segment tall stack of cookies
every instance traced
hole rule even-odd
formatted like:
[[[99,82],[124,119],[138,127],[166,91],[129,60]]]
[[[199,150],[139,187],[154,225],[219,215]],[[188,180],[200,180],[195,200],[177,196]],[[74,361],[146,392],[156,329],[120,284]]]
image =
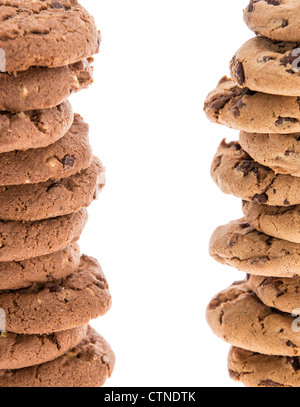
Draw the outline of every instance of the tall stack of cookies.
[[[215,260],[247,273],[247,277],[244,281],[236,283],[216,296],[209,305],[207,311],[207,320],[214,333],[232,345],[228,360],[230,376],[249,387],[300,387],[300,195],[300,2],[292,0],[252,0],[244,11],[245,23],[258,35],[241,47],[231,61],[231,79],[223,77],[215,90],[208,95],[205,105],[205,110],[210,120],[240,131],[238,142],[227,143],[223,140],[213,161],[212,168],[212,177],[223,192],[243,199],[244,217],[219,228],[213,234],[210,244],[210,253]]]
[[[105,182],[105,169],[99,160],[93,156],[89,143],[88,126],[80,115],[74,114],[67,99],[71,93],[87,87],[92,83],[92,55],[99,51],[100,35],[90,14],[75,0],[52,1],[48,0],[0,0],[0,49],[1,63],[0,88],[0,310],[1,335],[0,340],[0,387],[101,387],[113,371],[114,354],[105,340],[88,325],[90,320],[105,314],[110,309],[111,299],[106,280],[98,262],[92,258],[81,254],[77,243],[87,220],[87,208],[97,197]]]

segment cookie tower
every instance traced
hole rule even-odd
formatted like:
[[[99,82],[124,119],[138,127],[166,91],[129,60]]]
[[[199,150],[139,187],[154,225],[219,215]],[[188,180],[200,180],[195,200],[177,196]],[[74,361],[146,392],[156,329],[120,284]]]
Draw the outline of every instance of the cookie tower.
[[[300,195],[300,10],[298,0],[252,0],[244,12],[245,22],[257,35],[238,50],[230,64],[232,78],[223,77],[216,88],[208,95],[205,105],[206,114],[210,120],[240,131],[238,142],[227,143],[223,140],[213,161],[211,173],[214,180],[224,193],[234,195],[243,200],[244,217],[219,228],[213,234],[210,244],[210,254],[217,261],[247,273],[247,277],[244,281],[236,283],[216,296],[209,305],[207,311],[207,320],[214,333],[233,346],[230,352],[228,362],[230,377],[250,387],[300,387]]]
[[[0,387],[100,387],[113,372],[114,354],[105,340],[88,325],[90,320],[106,313],[112,303],[106,280],[98,262],[92,258],[81,254],[77,243],[87,220],[87,208],[105,185],[105,169],[99,160],[93,156],[89,143],[88,126],[80,115],[74,114],[68,99],[70,94],[87,87],[92,83],[92,55],[99,51],[100,37],[93,19],[76,0],[51,1],[47,0],[2,0],[0,4],[0,50],[1,62],[0,87],[0,315],[1,322],[0,353]]]

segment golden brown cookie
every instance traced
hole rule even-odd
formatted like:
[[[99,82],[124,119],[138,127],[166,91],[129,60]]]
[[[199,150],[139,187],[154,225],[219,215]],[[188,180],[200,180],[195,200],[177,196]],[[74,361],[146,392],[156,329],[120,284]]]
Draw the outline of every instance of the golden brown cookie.
[[[212,122],[222,124],[237,130],[243,130],[252,133],[293,133],[300,132],[300,106],[298,97],[273,95],[252,91],[247,88],[238,87],[230,78],[223,77],[216,88],[207,97],[204,108],[207,116]]]
[[[32,222],[6,221],[0,221],[0,262],[7,262],[20,261],[32,258],[47,255],[62,250],[71,244],[78,241],[87,221],[88,217],[87,210],[83,209],[75,213],[55,218]]]
[[[234,380],[242,383],[248,387],[268,388],[275,387],[300,387],[300,357],[294,357],[270,356],[262,355],[257,353],[249,352],[245,350],[233,347],[229,353],[228,362],[228,366],[230,377]]]
[[[76,212],[82,208],[87,207],[97,198],[99,193],[103,188],[106,182],[105,175],[105,168],[98,159],[94,157],[92,164],[86,169],[77,174],[60,180],[56,182],[50,180],[43,183],[12,186],[0,187],[0,219],[8,220],[29,221],[34,221],[57,217]]]
[[[26,150],[32,148],[38,148],[45,147],[57,141],[67,133],[73,122],[74,117],[71,104],[67,101],[59,105],[50,109],[32,111],[16,113],[8,112],[0,112],[0,153],[4,153],[16,150]]]
[[[54,360],[68,352],[78,345],[84,338],[87,332],[87,326],[59,332],[47,335],[20,335],[4,332],[0,333],[0,369],[18,369],[41,364]]]
[[[267,134],[249,133],[240,131],[239,143],[243,149],[245,151],[257,162],[272,169],[275,173],[292,175],[298,177],[300,176],[300,168],[299,164],[300,160],[300,133],[288,134]]]
[[[299,298],[300,286],[300,278],[288,278],[253,276],[249,276],[248,283],[249,288],[254,292],[263,303],[270,307],[272,307],[284,312],[295,315],[300,315],[300,302]]]
[[[0,48],[5,52],[5,72],[11,72],[24,71],[33,66],[58,67],[68,65],[82,60],[91,56],[99,51],[100,39],[93,17],[75,0],[61,0],[57,1],[47,0],[21,0],[0,0],[0,17],[1,21],[0,32]]]
[[[290,242],[271,237],[253,229],[243,218],[239,220],[233,221],[226,225],[218,227],[211,237],[210,244],[210,254],[214,259],[222,264],[228,265],[250,274],[264,276],[293,277],[300,276],[300,244]]]
[[[224,139],[220,145],[212,163],[211,172],[212,177],[216,183],[224,193],[233,195],[247,201],[252,201],[259,204],[264,204],[274,206],[288,206],[300,204],[300,178],[289,175],[277,174],[272,170],[257,163],[245,152],[237,142],[226,143]]]
[[[206,315],[208,324],[217,336],[232,345],[251,351],[270,355],[291,356],[300,356],[300,338],[299,333],[292,329],[295,319],[291,315],[285,314],[263,304],[244,281],[239,283],[235,283],[229,288],[223,291],[213,298],[208,307]]]
[[[59,181],[63,178],[69,177],[89,167],[93,159],[93,155],[89,142],[89,127],[84,121],[80,115],[75,114],[73,123],[67,134],[56,142],[48,147],[32,149],[25,151],[17,151],[0,154],[0,186],[19,185],[45,182],[50,179],[53,181]]]
[[[43,284],[63,279],[72,274],[78,269],[80,258],[80,252],[78,244],[75,243],[60,251],[50,254],[21,261],[4,262],[0,262],[0,290],[17,290],[30,287],[34,284]]]
[[[63,356],[51,362],[36,366],[23,369],[13,370],[0,370],[0,387],[82,387],[101,387],[111,375],[113,371],[115,363],[115,357],[111,348],[105,340],[91,328],[90,328],[86,337],[77,347]]]
[[[298,205],[288,207],[260,205],[253,202],[249,202],[243,201],[243,210],[246,222],[250,224],[254,228],[268,235],[281,239],[296,243],[300,243],[300,206]]]
[[[6,330],[10,332],[21,334],[38,334],[51,333],[66,330],[85,325],[92,319],[102,316],[111,308],[111,297],[106,279],[98,262],[94,259],[86,256],[82,256],[78,270],[71,275],[63,279],[43,284],[35,284],[25,289],[13,291],[0,291],[0,308],[4,310],[6,315]]]
[[[280,41],[292,41],[300,42],[299,13],[299,5],[298,0],[251,0],[248,6],[244,11],[244,18],[246,23],[251,30],[268,38]]]
[[[246,42],[237,52],[234,56],[230,64],[231,72],[231,76],[238,86],[248,88],[255,91],[276,95],[290,96],[294,96],[298,97],[300,93],[300,71],[298,63],[300,54],[299,44],[290,42],[279,42],[258,36]]]
[[[92,60],[84,60],[73,64],[57,68],[33,67],[28,70],[14,73],[15,74],[4,73],[0,73],[0,111],[22,112],[26,111],[52,108],[62,103],[73,93],[88,87],[93,82],[93,72],[90,64]]]

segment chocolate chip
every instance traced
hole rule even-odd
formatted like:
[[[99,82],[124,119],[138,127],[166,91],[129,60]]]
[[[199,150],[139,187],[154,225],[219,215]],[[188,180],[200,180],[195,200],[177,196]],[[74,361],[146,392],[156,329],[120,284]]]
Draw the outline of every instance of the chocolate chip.
[[[285,117],[281,117],[279,116],[277,121],[275,123],[276,126],[282,125],[285,123],[283,122],[299,123],[299,120],[295,118]]]
[[[223,146],[223,147],[230,148],[235,148],[236,151],[240,151],[241,149],[241,148],[240,144],[234,141],[228,143],[224,145]]]
[[[234,235],[235,236],[233,236],[229,239],[228,246],[230,248],[231,248],[237,243],[238,239],[238,237]]]
[[[264,56],[262,59],[263,62],[267,62],[273,60],[275,60],[275,58],[270,56]]]
[[[277,6],[279,6],[281,4],[282,0],[263,0],[266,2],[270,5]]]
[[[242,86],[244,85],[245,81],[245,74],[243,65],[240,61],[236,61],[234,65],[235,76],[237,80],[239,85]]]
[[[258,93],[256,92],[258,91],[253,91],[248,88],[245,88],[245,89],[242,94],[242,96],[252,96]]]
[[[284,205],[285,205],[289,206],[290,204],[290,203],[287,199],[284,201]]]
[[[248,12],[252,12],[254,8],[253,5],[255,3],[251,2],[250,3],[248,6],[247,12],[248,10]]]
[[[251,226],[247,223],[240,223],[239,226],[241,229],[245,229],[250,227]]]
[[[285,19],[283,19],[282,22],[282,28],[284,28],[288,26],[289,25],[289,21]]]
[[[257,164],[253,161],[242,161],[236,168],[236,170],[243,173],[245,178],[250,172],[251,172],[255,174],[258,180],[260,178],[260,174],[258,168],[257,169]]]
[[[224,96],[214,100],[211,104],[211,108],[212,108],[218,112],[224,108],[227,103],[231,100],[231,97],[225,96]]]
[[[286,343],[287,346],[293,348],[297,348],[297,346],[290,341],[288,340]]]
[[[273,244],[274,240],[274,238],[273,237],[269,237],[266,241],[266,243],[269,247],[270,246]]]
[[[65,9],[65,8],[62,4],[57,1],[53,1],[50,5],[51,9]]]
[[[293,357],[295,358],[289,358],[288,361],[292,366],[294,370],[295,371],[299,371],[300,369],[300,359],[297,357]]]
[[[242,100],[240,100],[233,106],[232,111],[233,115],[236,119],[239,115],[240,117],[240,111],[244,106],[245,108],[246,104],[244,104]]]
[[[257,194],[252,198],[253,202],[257,203],[258,204],[266,204],[264,203],[268,202],[268,197],[266,193],[261,193],[263,194]]]
[[[281,65],[287,66],[289,64],[291,65],[295,60],[299,58],[299,54],[295,55],[295,52],[293,51],[283,56],[280,60]]]
[[[75,163],[75,158],[73,156],[67,155],[62,159],[62,163],[65,169],[66,168],[70,168],[74,167]]]
[[[295,154],[295,151],[293,150],[286,150],[285,152],[285,156],[288,156],[292,154]]]

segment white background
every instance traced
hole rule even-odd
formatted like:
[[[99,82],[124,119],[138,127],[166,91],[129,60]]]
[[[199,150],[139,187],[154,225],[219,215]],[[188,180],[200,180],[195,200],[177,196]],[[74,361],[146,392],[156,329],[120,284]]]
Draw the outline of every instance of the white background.
[[[222,137],[237,139],[237,132],[209,123],[202,110],[205,96],[228,71],[229,61],[237,49],[252,35],[243,22],[242,11],[248,1],[158,0],[82,0],[82,4],[93,14],[102,33],[101,54],[95,58],[95,86],[71,97],[75,111],[80,112],[91,127],[91,142],[95,152],[107,167],[108,184],[97,203],[90,208],[90,220],[81,242],[83,251],[99,259],[108,278],[113,298],[113,309],[104,317],[92,323],[112,345],[117,357],[116,369],[107,386],[196,386],[200,387],[237,386],[228,378],[226,362],[229,346],[212,334],[205,321],[205,309],[212,296],[233,282],[244,278],[244,274],[214,262],[208,255],[208,241],[215,227],[242,216],[241,203],[238,199],[222,194],[210,179],[210,164]]]

